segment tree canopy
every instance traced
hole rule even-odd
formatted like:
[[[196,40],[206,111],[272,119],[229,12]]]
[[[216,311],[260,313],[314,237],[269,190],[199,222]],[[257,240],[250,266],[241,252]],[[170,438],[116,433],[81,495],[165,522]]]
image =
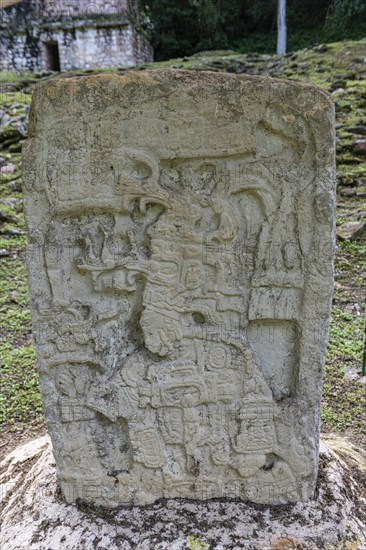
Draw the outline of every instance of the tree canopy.
[[[145,28],[150,36],[157,60],[167,59],[192,54],[198,51],[214,49],[233,49],[241,51],[275,52],[276,46],[277,18],[277,0],[210,0],[140,0],[140,7],[145,23]],[[293,50],[327,40],[335,40],[345,38],[361,38],[366,35],[366,0],[287,0],[288,51]]]

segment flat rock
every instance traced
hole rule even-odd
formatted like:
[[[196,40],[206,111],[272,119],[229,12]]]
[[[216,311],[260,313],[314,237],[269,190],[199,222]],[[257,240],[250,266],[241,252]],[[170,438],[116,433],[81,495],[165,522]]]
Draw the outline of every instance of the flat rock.
[[[365,235],[366,229],[366,223],[362,222],[346,222],[340,226],[337,230],[337,236],[342,240],[353,240],[361,237]]]
[[[358,140],[354,142],[354,152],[357,154],[362,155],[366,155],[366,141],[362,140]]]
[[[5,174],[12,173],[15,171],[16,167],[16,165],[12,163],[8,163],[10,164],[5,164],[1,169],[1,173]]]
[[[349,197],[356,196],[357,194],[357,188],[355,187],[350,187],[343,189],[340,192],[341,197],[342,196]]]
[[[78,504],[67,504],[63,501],[56,478],[56,469],[49,437],[45,436],[29,442],[10,453],[1,464],[2,525],[1,538],[1,550],[95,549],[122,550],[136,549],[149,550],[199,548],[212,549],[283,550],[296,548],[305,550],[344,549],[364,550],[366,542],[366,500],[361,496],[365,481],[365,466],[362,450],[338,436],[327,436],[327,446],[321,443],[320,458],[320,473],[315,499],[293,505],[273,506],[255,505],[231,499],[216,499],[203,502],[180,499],[163,500],[145,507],[122,507],[112,510]]]

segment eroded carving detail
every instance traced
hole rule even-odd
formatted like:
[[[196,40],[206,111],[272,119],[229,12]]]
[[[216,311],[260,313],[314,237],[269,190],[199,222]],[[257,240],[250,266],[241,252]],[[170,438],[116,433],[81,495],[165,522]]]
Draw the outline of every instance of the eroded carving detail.
[[[224,110],[217,119],[217,105],[209,117],[204,116],[201,131],[205,134],[210,124],[222,125],[224,137],[218,137],[218,151],[211,135],[205,153],[196,145],[190,149],[189,136],[195,144],[199,137],[192,129],[202,119],[198,117],[170,142],[161,125],[146,115],[157,133],[149,145],[133,147],[141,138],[140,118],[134,118],[129,131],[124,122],[110,124],[117,144],[109,150],[96,123],[94,141],[87,136],[78,144],[76,127],[71,156],[75,163],[71,179],[62,143],[45,123],[44,135],[48,137],[44,185],[51,214],[43,218],[38,257],[30,257],[30,271],[40,268],[44,297],[32,279],[37,346],[43,378],[43,394],[63,490],[69,501],[79,497],[109,505],[131,502],[142,504],[161,497],[205,498],[231,496],[262,502],[280,503],[310,496],[314,487],[316,464],[316,424],[317,404],[306,405],[307,355],[319,366],[323,358],[308,332],[309,318],[318,319],[324,314],[313,309],[317,273],[312,264],[322,242],[319,231],[331,231],[328,190],[307,201],[317,183],[314,155],[317,149],[312,124],[305,115],[294,124],[280,112],[262,113],[263,121],[248,122],[256,139],[247,148],[235,144],[236,125]],[[96,158],[85,163],[84,146],[95,152]],[[164,114],[167,126],[175,124],[168,109]],[[72,108],[84,114],[83,98]],[[329,278],[323,274],[324,289],[329,287]],[[104,157],[97,152],[104,140]],[[35,215],[28,210],[29,226]],[[296,141],[307,143],[302,151]]]

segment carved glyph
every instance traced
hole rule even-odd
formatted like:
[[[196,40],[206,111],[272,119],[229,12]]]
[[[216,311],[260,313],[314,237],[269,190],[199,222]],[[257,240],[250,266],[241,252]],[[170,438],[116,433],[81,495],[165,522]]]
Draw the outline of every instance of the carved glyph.
[[[28,265],[35,339],[40,367],[43,401],[63,493],[68,501],[80,499],[109,506],[127,503],[145,504],[162,497],[209,498],[230,496],[262,503],[283,503],[311,497],[316,484],[321,383],[332,288],[334,181],[333,109],[327,97],[314,87],[275,80],[206,73],[146,71],[140,73],[63,79],[46,82],[36,90],[31,111],[30,136],[24,150],[26,214],[29,234]]]

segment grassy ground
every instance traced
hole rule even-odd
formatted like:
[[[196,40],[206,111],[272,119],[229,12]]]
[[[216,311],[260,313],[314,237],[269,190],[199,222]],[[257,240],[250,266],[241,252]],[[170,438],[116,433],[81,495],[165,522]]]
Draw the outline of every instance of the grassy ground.
[[[366,218],[366,156],[355,152],[355,140],[366,140],[366,40],[335,43],[304,50],[286,57],[252,54],[245,55],[221,52],[211,52],[182,59],[156,63],[155,67],[186,68],[192,70],[209,70],[266,75],[313,82],[331,93],[336,104],[338,142],[337,146],[338,194],[337,227],[348,221],[359,221]],[[38,433],[44,429],[36,362],[31,335],[31,327],[24,261],[25,241],[22,206],[20,154],[15,144],[4,147],[0,142],[0,156],[15,165],[14,173],[2,173],[0,180],[0,341],[1,383],[2,391],[0,417],[4,439],[3,451],[26,437]],[[322,409],[323,431],[344,432],[366,446],[366,386],[359,374],[361,368],[363,323],[366,287],[366,240],[344,241],[337,238],[336,267],[336,281],[329,344],[326,363]],[[32,87],[37,78],[24,74],[14,79],[8,74],[0,73],[0,107],[13,117],[24,112],[25,105],[30,104]],[[74,70],[72,74],[86,74]]]

